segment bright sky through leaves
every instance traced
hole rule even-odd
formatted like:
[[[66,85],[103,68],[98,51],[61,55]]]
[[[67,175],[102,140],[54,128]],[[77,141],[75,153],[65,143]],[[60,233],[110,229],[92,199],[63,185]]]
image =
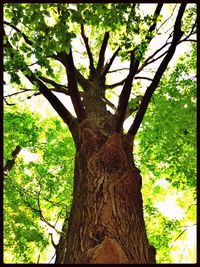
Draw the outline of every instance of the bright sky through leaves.
[[[195,120],[196,87],[193,78],[196,74],[195,65],[195,47],[191,48],[191,42],[184,42],[179,45],[166,73],[151,103],[135,142],[135,159],[142,172],[143,182],[143,194],[147,226],[149,238],[158,248],[157,262],[195,263],[196,259],[196,209],[194,198],[195,186],[189,184],[189,179],[193,180],[196,166],[194,162],[195,152],[194,144],[196,127]],[[9,175],[16,178],[7,185],[10,204],[6,202],[7,208],[16,220],[12,225],[6,225],[6,241],[7,249],[5,253],[6,262],[12,261],[16,256],[20,258],[22,251],[15,252],[15,240],[20,240],[18,246],[23,247],[26,242],[23,238],[24,224],[29,225],[32,219],[23,201],[19,199],[18,193],[14,191],[14,197],[11,201],[12,187],[22,186],[33,194],[39,189],[41,177],[48,177],[41,190],[47,198],[51,197],[55,202],[57,193],[69,196],[69,200],[64,199],[63,206],[70,207],[71,191],[71,178],[73,171],[73,144],[65,125],[59,120],[58,116],[51,106],[43,96],[34,96],[27,100],[27,94],[7,98],[9,103],[18,103],[14,108],[4,105],[5,122],[5,162],[10,156],[12,150],[18,142],[22,142],[24,146],[21,151],[15,167]],[[40,252],[33,241],[31,246],[34,253],[34,261],[40,254],[44,262],[48,263],[54,253],[48,234],[52,233],[56,244],[58,236],[54,230],[43,222],[39,222],[40,226],[44,227],[42,231],[47,241],[46,250]],[[74,59],[76,65],[88,65],[88,60],[79,54],[85,50],[79,39],[73,39]],[[138,95],[142,95],[149,84],[150,80],[137,80],[132,89]],[[5,81],[9,83],[4,88],[4,96],[13,93],[23,87],[10,82],[10,78],[5,74]],[[51,224],[56,221],[57,208],[50,209],[48,203],[43,200],[42,204]],[[110,84],[120,81],[127,75],[127,70],[111,73],[108,80]],[[168,35],[155,37],[150,46],[149,54],[164,43]],[[53,63],[57,79],[67,85],[65,71],[61,70],[61,64]],[[71,101],[68,96],[58,93],[54,93],[71,112],[75,115]],[[109,99],[116,107],[121,88],[120,86],[108,94]],[[148,71],[143,71],[138,75],[152,78],[154,69],[160,64],[159,59]],[[128,67],[129,63],[116,58],[111,69]],[[59,185],[58,176],[62,179],[66,172],[70,176],[69,182],[64,185],[63,192]],[[168,17],[174,6],[166,4],[163,10],[163,20]],[[24,88],[32,88],[32,84],[20,74],[21,80]],[[144,4],[143,9],[145,13],[153,12],[154,8],[152,4]],[[55,24],[56,18],[52,16],[45,21],[51,26]],[[125,128],[128,129],[133,120],[132,116],[125,121]],[[173,25],[173,19],[163,27],[163,32]],[[31,228],[37,229],[38,218],[35,214],[35,221]],[[108,60],[112,55],[111,48],[105,53]],[[63,217],[57,223],[58,230],[62,227]],[[11,234],[11,241],[7,241],[10,234],[11,227],[16,227]],[[45,243],[40,235],[38,239],[42,247]],[[35,65],[30,68],[35,71],[39,65]],[[57,144],[53,143],[53,138],[60,141]],[[18,113],[25,114],[22,120]],[[48,187],[53,192],[48,196]],[[36,58],[34,55],[31,59],[35,63]],[[23,220],[18,218],[21,211]],[[190,134],[185,134],[186,126]],[[19,200],[19,210],[15,207]],[[170,254],[171,260],[166,254],[166,250]],[[63,136],[66,131],[68,136]],[[9,33],[9,27],[5,30]],[[29,124],[30,129],[26,130]],[[68,154],[66,160],[66,150]],[[30,199],[34,204],[34,199]],[[95,45],[92,49],[96,49]]]

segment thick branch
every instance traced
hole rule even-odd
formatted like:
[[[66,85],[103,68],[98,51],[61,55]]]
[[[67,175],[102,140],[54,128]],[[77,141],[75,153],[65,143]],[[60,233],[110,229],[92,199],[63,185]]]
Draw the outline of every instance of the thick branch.
[[[39,91],[40,91],[50,103],[55,110],[56,110],[59,115],[63,120],[69,127],[70,130],[72,130],[71,126],[72,121],[75,119],[72,115],[65,107],[60,101],[46,86],[42,81],[35,77],[35,76],[31,70],[27,67],[28,68],[31,75],[24,74],[25,69],[24,68],[22,64],[20,68],[20,69],[22,72],[26,77],[32,84],[36,83],[38,86]],[[7,47],[12,48],[11,44],[7,40],[6,45]]]
[[[45,98],[49,101],[52,106],[63,120],[69,127],[71,129],[70,127],[72,122],[75,118],[72,115],[65,107],[60,101],[46,86],[43,82],[35,77],[33,73],[32,72],[31,76],[26,76],[29,80],[30,82],[34,84],[36,82],[38,85],[39,90]]]
[[[120,50],[120,46],[114,53],[109,62],[109,63],[106,64],[104,70],[102,74],[102,77],[105,77],[109,70],[113,62],[117,55]]]
[[[68,88],[73,105],[79,122],[83,121],[86,117],[86,114],[83,106],[81,100],[80,95],[78,90],[76,73],[76,69],[74,65],[72,53],[71,49],[70,52],[68,55],[64,52],[60,52],[58,56],[58,60],[60,60],[64,65],[66,69],[68,81]]]
[[[74,67],[74,71],[76,76],[75,76],[77,80],[77,81],[83,89],[85,91],[86,91],[89,85],[89,83],[87,79],[82,75],[80,71],[75,68],[75,65]],[[59,52],[61,53],[57,53],[57,55],[53,55],[50,57],[56,60],[57,60],[63,64],[66,70],[67,73],[66,57],[66,53],[64,52]]]
[[[88,84],[86,79],[83,76],[78,70],[74,70],[76,71],[77,79],[77,80],[84,90],[85,89],[86,89]],[[23,33],[16,27],[8,22],[5,21],[4,23],[9,26],[16,30],[17,32],[21,33],[23,37],[27,44],[32,45],[33,44],[24,33]],[[40,77],[40,79],[48,83],[49,83],[58,88],[58,84],[51,80],[49,79],[47,82],[47,78],[43,77]],[[52,56],[52,58],[57,59],[59,59],[55,56]],[[62,84],[62,88],[64,87]]]
[[[91,77],[93,75],[95,71],[93,58],[90,47],[88,42],[88,38],[86,37],[84,29],[84,25],[82,23],[81,25],[81,35],[85,44],[87,52],[89,59],[90,65],[89,69],[90,67],[90,73]]]
[[[81,74],[81,72],[76,69],[75,70],[77,81],[85,92],[88,88],[89,84],[89,83],[87,79]]]
[[[144,96],[138,111],[136,115],[133,123],[128,132],[129,134],[134,136],[137,132],[143,119],[145,113],[152,96],[159,83],[161,78],[167,67],[169,62],[173,56],[175,52],[177,45],[183,34],[181,30],[181,22],[186,6],[186,4],[181,4],[175,23],[174,28],[174,33],[171,45],[169,49],[167,54],[161,63],[156,73],[152,82],[148,88],[147,89]]]
[[[109,33],[107,32],[106,31],[104,37],[100,51],[99,56],[97,67],[97,72],[101,70],[103,68],[105,56],[105,52],[108,42],[109,37]]]
[[[116,118],[116,126],[115,131],[117,132],[121,132],[121,131],[125,117],[127,107],[131,91],[133,79],[137,71],[139,65],[139,61],[135,59],[134,51],[132,51],[131,54],[130,71],[125,81],[122,91],[120,95],[116,113],[115,112]]]
[[[8,174],[13,167],[15,163],[16,159],[16,158],[20,152],[21,151],[21,147],[20,146],[16,146],[16,147],[12,153],[12,159],[7,161],[7,162],[3,169],[4,175],[4,177]]]
[[[49,90],[57,93],[62,93],[68,96],[70,95],[69,92],[70,91],[65,88],[67,87],[51,87],[53,88],[48,88]]]
[[[138,70],[139,65],[140,61],[139,60],[135,58],[135,51],[137,50],[137,46],[131,53],[131,59],[130,66],[130,70],[128,75],[121,93],[119,99],[119,101],[116,113],[116,126],[115,131],[117,132],[121,132],[121,131],[125,117],[129,99],[131,91],[133,79]],[[158,4],[154,13],[155,22],[150,26],[149,31],[150,33],[155,30],[155,29],[157,22],[157,18],[162,8],[163,4]],[[145,39],[146,39],[149,44],[152,38],[150,35],[147,35]]]
[[[106,98],[104,96],[103,101],[105,101],[105,103],[115,111],[116,111],[116,108],[114,104]]]

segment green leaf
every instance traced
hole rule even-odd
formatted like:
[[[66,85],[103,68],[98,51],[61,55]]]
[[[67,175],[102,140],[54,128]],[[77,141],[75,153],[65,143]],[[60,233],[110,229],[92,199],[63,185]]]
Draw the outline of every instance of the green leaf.
[[[6,44],[7,42],[7,36],[3,36],[3,44]]]
[[[65,51],[68,55],[70,52],[70,47],[65,46],[67,47],[65,47]]]

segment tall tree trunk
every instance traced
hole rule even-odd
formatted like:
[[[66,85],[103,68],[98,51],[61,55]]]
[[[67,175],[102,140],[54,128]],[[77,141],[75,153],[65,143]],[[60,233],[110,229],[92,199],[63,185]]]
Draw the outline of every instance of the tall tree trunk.
[[[76,153],[73,201],[68,227],[64,226],[63,230],[66,231],[66,237],[62,236],[58,245],[56,255],[56,263],[151,263],[155,263],[155,249],[149,245],[146,234],[143,213],[143,208],[141,190],[141,179],[140,172],[134,165],[132,154],[132,138],[128,135],[123,136],[119,133],[114,133],[108,138],[96,129],[87,118],[81,125],[82,139]]]

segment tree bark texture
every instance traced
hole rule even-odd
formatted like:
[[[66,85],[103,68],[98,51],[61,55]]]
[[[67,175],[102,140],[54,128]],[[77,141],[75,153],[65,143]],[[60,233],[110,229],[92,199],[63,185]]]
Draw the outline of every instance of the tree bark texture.
[[[131,136],[114,132],[110,137],[105,137],[94,125],[88,118],[80,124],[80,129],[82,138],[76,153],[74,180],[74,187],[72,208],[70,218],[68,223],[68,227],[64,226],[64,231],[66,231],[66,237],[62,236],[56,251],[56,263],[131,263],[135,264],[140,263],[155,263],[155,249],[149,244],[147,239],[143,215],[143,208],[141,190],[141,179],[140,172],[134,165],[132,154],[133,142]]]

